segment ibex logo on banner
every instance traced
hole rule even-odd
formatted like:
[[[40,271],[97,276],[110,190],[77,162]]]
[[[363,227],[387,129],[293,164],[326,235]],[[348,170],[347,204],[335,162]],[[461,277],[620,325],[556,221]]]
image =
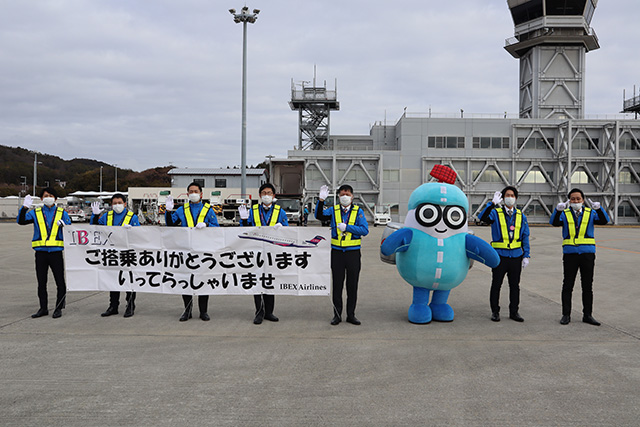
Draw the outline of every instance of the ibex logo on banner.
[[[110,239],[113,233],[114,232],[103,231],[97,230],[91,231],[81,230],[74,230],[70,232],[71,237],[71,241],[68,245],[93,246],[114,246],[114,244]]]

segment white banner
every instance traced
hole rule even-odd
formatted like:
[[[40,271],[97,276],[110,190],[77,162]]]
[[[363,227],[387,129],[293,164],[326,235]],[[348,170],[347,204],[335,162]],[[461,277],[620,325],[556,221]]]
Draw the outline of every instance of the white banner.
[[[329,295],[331,280],[330,255],[330,232],[328,228],[304,227],[244,227],[192,229],[184,227],[169,227],[147,226],[129,228],[87,225],[70,225],[64,227],[64,239],[67,288],[71,291],[126,291],[201,295],[242,294],[305,295]]]

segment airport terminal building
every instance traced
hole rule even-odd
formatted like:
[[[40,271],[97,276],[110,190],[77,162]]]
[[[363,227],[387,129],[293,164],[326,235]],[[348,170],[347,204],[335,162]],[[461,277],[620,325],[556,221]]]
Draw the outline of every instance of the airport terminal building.
[[[391,205],[392,220],[403,221],[407,211],[407,202],[412,191],[421,184],[431,180],[429,174],[434,164],[446,164],[458,173],[457,183],[469,198],[469,218],[474,219],[495,191],[514,184],[519,190],[518,206],[522,208],[531,223],[547,223],[557,202],[564,201],[569,190],[574,187],[580,187],[587,197],[601,202],[615,224],[639,224],[640,217],[640,122],[622,114],[613,119],[584,119],[584,81],[586,52],[599,48],[597,37],[590,24],[598,0],[580,0],[569,2],[554,0],[507,0],[515,26],[515,37],[507,40],[505,49],[520,62],[519,116],[515,118],[479,116],[444,117],[433,114],[412,114],[407,112],[393,125],[378,123],[371,127],[369,135],[330,135],[330,111],[340,110],[336,91],[312,83],[292,84],[290,107],[299,113],[299,139],[297,149],[288,152],[288,158],[304,160],[306,200],[313,201],[321,184],[336,189],[345,182],[355,187],[356,199],[371,219],[374,206]],[[640,111],[640,100],[638,96],[624,103],[624,113]]]

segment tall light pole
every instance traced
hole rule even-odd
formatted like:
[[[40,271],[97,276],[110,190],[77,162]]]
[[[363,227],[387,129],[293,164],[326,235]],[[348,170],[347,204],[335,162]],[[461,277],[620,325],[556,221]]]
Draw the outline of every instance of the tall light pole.
[[[102,185],[103,175],[103,166],[100,166],[100,184],[99,189],[100,193],[101,193],[103,189]]]
[[[117,192],[117,164],[114,164],[115,168],[115,188],[114,192]]]
[[[242,76],[242,132],[241,155],[241,189],[242,197],[244,198],[246,194],[246,74],[247,52],[247,23],[255,23],[260,10],[254,8],[253,13],[250,13],[248,7],[244,6],[238,14],[235,9],[230,9],[229,12],[233,15],[235,23],[243,23],[243,53]]]
[[[37,189],[37,165],[43,163],[37,161],[37,153],[34,153],[34,162],[33,181],[33,193],[35,197]]]

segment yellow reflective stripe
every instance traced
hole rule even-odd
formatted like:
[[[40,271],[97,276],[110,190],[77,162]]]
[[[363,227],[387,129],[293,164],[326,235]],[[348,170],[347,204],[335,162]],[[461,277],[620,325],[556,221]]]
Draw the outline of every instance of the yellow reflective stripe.
[[[195,226],[191,212],[190,206],[189,202],[184,204],[184,214],[187,222],[187,226],[192,228]],[[197,223],[204,222],[207,213],[210,208],[210,204],[204,203],[202,208],[198,217]]]
[[[35,211],[36,218],[38,223],[41,239],[39,240],[32,241],[32,247],[60,247],[64,246],[63,240],[57,240],[58,231],[59,231],[58,221],[61,220],[64,212],[62,208],[57,208],[52,225],[51,233],[47,236],[47,229],[45,219],[41,208],[37,208]]]
[[[564,210],[565,216],[567,219],[567,225],[569,234],[569,238],[563,240],[563,246],[566,245],[572,246],[584,244],[591,245],[595,245],[595,239],[585,237],[591,214],[591,209],[585,207],[580,226],[577,237],[576,234],[576,229],[574,219],[570,208]]]
[[[252,210],[254,222],[255,227],[256,226],[260,226],[262,225],[259,212],[259,205],[257,204],[255,205],[253,205]]]
[[[503,208],[497,208],[496,210],[501,231],[502,241],[494,241],[490,243],[493,248],[506,249],[514,249],[521,248],[522,244],[520,239],[521,237],[522,213],[516,207],[515,212],[516,218],[514,232],[514,240],[510,242],[507,226],[506,216]]]
[[[272,226],[277,225],[280,212],[280,206],[274,205],[270,220],[268,225]],[[254,220],[254,226],[262,226],[259,209],[259,204],[257,204],[252,207],[252,211]]]
[[[109,211],[107,214],[107,218],[106,225],[109,226],[113,226],[113,221],[114,213],[113,211]]]
[[[191,213],[189,201],[183,205],[184,214],[187,222],[187,226],[191,228],[195,226],[193,222],[193,219]]]
[[[131,220],[133,216],[133,212],[129,210],[123,221],[122,225],[129,225]]]
[[[276,205],[274,207],[273,213],[272,213],[269,225],[272,226],[273,226],[278,223],[278,220],[280,212],[280,206]]]
[[[341,205],[334,205],[334,218],[336,225],[337,238],[332,238],[331,244],[335,246],[346,247],[361,246],[361,239],[354,239],[351,232],[341,232],[337,227],[341,218]],[[353,206],[348,220],[347,225],[354,225],[357,217],[357,213],[360,207],[356,206]]]

